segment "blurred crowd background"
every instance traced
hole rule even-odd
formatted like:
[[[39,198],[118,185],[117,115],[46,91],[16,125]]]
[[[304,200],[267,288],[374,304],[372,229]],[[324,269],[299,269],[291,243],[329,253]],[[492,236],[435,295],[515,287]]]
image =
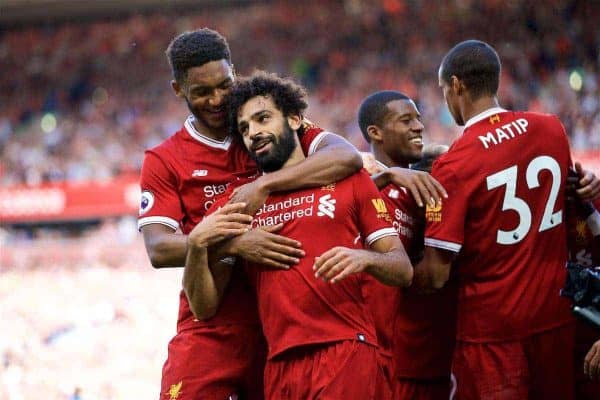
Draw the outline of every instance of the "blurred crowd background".
[[[426,125],[425,141],[449,144],[460,132],[447,111],[437,82],[437,70],[443,54],[455,43],[472,37],[488,41],[497,49],[504,63],[499,98],[502,107],[557,113],[565,124],[573,150],[600,160],[600,5],[596,1],[404,0],[298,1],[223,2],[219,6],[198,4],[188,9],[130,12],[116,16],[50,19],[0,25],[0,187],[32,186],[53,182],[103,180],[139,172],[145,151],[178,130],[188,113],[185,104],[173,95],[169,83],[171,76],[164,52],[170,40],[180,32],[206,26],[214,28],[228,38],[236,71],[244,75],[258,68],[300,80],[310,91],[308,117],[323,127],[345,136],[363,151],[367,149],[356,122],[357,107],[366,94],[383,89],[399,90],[417,99]],[[168,338],[174,333],[180,272],[151,270],[131,215],[120,218],[73,225],[65,223],[36,226],[0,223],[0,320],[4,321],[0,341],[0,399],[61,399],[73,400],[155,398]]]

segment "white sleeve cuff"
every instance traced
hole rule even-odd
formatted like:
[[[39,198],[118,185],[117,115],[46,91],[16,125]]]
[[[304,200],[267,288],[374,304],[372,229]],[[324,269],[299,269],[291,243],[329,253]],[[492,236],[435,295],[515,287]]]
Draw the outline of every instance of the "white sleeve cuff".
[[[149,216],[151,217],[138,218],[138,231],[140,231],[142,227],[151,224],[159,224],[167,226],[171,228],[176,232],[179,227],[179,223],[175,220],[171,218],[162,216]]]
[[[320,133],[314,138],[309,147],[307,156],[308,155],[309,156],[315,153],[317,148],[324,137],[331,133],[327,131],[323,131]]]
[[[366,244],[370,246],[371,244],[380,239],[387,236],[398,236],[398,234],[394,228],[384,228],[371,233],[365,240]]]
[[[447,250],[458,253],[463,245],[457,243],[446,241],[430,238],[425,238],[424,243],[426,246],[444,249]]]

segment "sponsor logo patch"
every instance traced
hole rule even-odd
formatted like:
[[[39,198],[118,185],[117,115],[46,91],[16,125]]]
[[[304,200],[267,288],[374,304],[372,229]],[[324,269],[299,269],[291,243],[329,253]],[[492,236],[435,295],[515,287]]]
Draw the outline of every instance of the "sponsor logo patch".
[[[438,204],[434,205],[436,206],[432,206],[428,204],[426,206],[425,216],[427,222],[441,222],[442,216],[442,203]]]
[[[390,216],[387,210],[384,200],[380,198],[376,198],[378,199],[371,199],[373,205],[377,213],[377,217],[381,219],[383,219],[389,222],[391,222],[392,221]]]
[[[154,195],[149,191],[143,191],[141,195],[141,199],[140,203],[139,214],[140,216],[145,214],[146,213],[151,209],[154,203]]]

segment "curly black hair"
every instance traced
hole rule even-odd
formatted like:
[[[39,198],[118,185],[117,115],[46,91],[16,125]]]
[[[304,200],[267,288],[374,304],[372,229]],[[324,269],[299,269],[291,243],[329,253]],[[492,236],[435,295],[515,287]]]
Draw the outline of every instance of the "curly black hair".
[[[256,71],[251,76],[239,79],[233,86],[226,100],[228,115],[228,124],[230,132],[235,135],[239,134],[237,127],[237,119],[238,113],[242,106],[250,99],[259,96],[270,97],[285,117],[292,115],[302,116],[308,105],[306,99],[307,94],[305,88],[288,78],[282,78],[275,74],[262,71]]]
[[[200,66],[212,61],[225,60],[231,65],[231,58],[229,46],[225,38],[219,33],[208,28],[204,28],[193,31],[188,31],[181,34],[174,38],[169,45],[165,53],[171,67],[174,79],[179,83],[183,83],[187,76],[187,72],[190,68]]]
[[[441,65],[441,76],[444,81],[449,84],[452,76],[455,76],[464,83],[474,100],[476,100],[484,95],[495,96],[498,91],[501,68],[501,63],[497,52],[488,44],[482,41],[476,40],[467,40],[458,44],[449,51],[444,58]]]

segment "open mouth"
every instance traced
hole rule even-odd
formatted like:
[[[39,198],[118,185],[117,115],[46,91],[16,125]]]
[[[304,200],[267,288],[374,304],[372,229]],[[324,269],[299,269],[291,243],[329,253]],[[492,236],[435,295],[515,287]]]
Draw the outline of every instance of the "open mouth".
[[[423,141],[421,136],[417,136],[410,139],[409,140],[410,143],[417,146],[423,146]]]
[[[263,139],[252,145],[252,151],[256,154],[260,154],[266,152],[270,147],[269,145],[273,142],[269,139]]]

